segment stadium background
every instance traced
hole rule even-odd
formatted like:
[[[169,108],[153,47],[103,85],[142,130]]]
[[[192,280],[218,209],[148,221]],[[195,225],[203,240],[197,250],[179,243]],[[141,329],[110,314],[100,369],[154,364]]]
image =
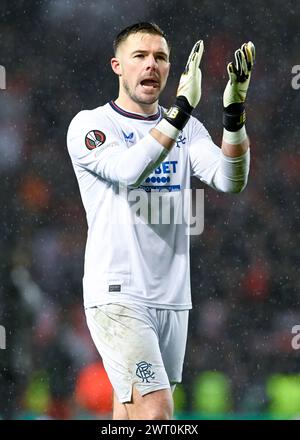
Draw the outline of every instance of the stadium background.
[[[108,1],[5,1],[1,2],[0,45],[0,64],[6,67],[7,89],[0,92],[0,324],[6,328],[6,350],[0,349],[0,418],[89,418],[106,417],[110,407],[109,395],[99,360],[88,334],[83,315],[81,282],[86,225],[77,185],[65,145],[66,131],[71,118],[81,109],[96,107],[117,96],[117,82],[109,68],[112,40],[119,30],[136,21],[155,21],[166,31],[172,44],[172,72],[161,102],[166,106],[172,103],[180,73],[195,39],[203,38],[205,45],[203,64],[203,96],[195,113],[204,123],[217,143],[221,142],[222,94],[227,80],[225,67],[235,49],[245,41],[252,40],[257,48],[257,61],[247,101],[247,126],[252,146],[252,164],[248,188],[240,195],[223,195],[205,187],[205,229],[201,236],[192,237],[191,267],[194,308],[191,317],[183,383],[176,393],[176,417],[215,418],[292,418],[300,415],[300,351],[292,348],[292,326],[300,325],[299,230],[299,112],[300,92],[291,88],[292,66],[300,63],[299,44],[300,7],[297,1],[247,2],[231,3],[220,1]],[[98,376],[103,381],[100,390],[94,387]],[[195,180],[194,187],[203,187]]]

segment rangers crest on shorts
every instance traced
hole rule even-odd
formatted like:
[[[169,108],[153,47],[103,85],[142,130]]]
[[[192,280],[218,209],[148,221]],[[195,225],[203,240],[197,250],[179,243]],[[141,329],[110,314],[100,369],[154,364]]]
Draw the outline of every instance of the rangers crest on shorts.
[[[152,364],[144,361],[140,361],[142,362],[137,363],[136,375],[140,378],[141,378],[143,382],[145,382],[149,383],[150,381],[150,379],[154,379],[155,377],[155,373],[151,370]]]
[[[90,150],[92,150],[98,147],[99,147],[105,142],[106,138],[105,134],[101,131],[97,130],[91,130],[93,131],[89,131],[85,137],[85,143],[86,147]]]

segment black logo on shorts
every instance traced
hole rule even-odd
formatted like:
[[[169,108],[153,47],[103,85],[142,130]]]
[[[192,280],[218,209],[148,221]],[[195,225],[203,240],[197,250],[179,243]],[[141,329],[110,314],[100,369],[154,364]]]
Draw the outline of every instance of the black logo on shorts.
[[[146,382],[148,383],[151,381],[148,379],[154,379],[155,377],[155,373],[151,370],[152,364],[148,363],[144,361],[140,361],[142,362],[137,363],[136,375],[144,381],[142,382]]]
[[[109,285],[109,292],[121,292],[121,285]]]

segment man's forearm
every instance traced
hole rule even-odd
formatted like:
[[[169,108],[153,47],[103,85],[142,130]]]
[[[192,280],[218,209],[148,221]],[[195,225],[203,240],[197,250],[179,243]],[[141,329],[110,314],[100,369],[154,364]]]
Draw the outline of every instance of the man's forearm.
[[[222,144],[221,148],[224,155],[231,157],[238,157],[246,153],[249,147],[250,147],[250,143],[248,137],[244,140],[237,144],[232,144],[226,141],[223,136]]]
[[[150,132],[151,136],[159,142],[163,147],[169,151],[171,150],[175,142],[175,140],[164,134],[160,131],[159,130],[159,126],[158,128],[154,128],[150,130]]]
[[[222,152],[219,175],[215,175],[215,181],[217,185],[222,191],[235,193],[243,190],[246,186],[249,172],[250,162],[249,140],[244,125],[241,129],[235,132],[230,132],[225,129],[224,128],[222,144]]]

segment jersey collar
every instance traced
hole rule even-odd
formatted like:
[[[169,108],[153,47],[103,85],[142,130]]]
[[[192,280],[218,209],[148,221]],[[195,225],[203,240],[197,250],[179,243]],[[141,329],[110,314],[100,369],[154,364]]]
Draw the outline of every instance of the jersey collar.
[[[153,115],[148,116],[144,116],[136,113],[132,113],[125,110],[118,106],[114,101],[110,101],[109,103],[113,110],[122,115],[129,118],[134,119],[146,121],[153,121],[159,119],[161,115],[161,110],[159,106],[157,113]]]

